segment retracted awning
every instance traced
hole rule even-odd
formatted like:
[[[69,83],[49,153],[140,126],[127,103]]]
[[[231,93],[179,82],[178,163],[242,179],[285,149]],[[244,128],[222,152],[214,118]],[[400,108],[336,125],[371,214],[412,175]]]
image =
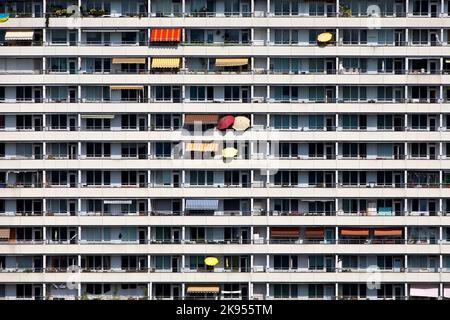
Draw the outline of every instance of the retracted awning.
[[[180,58],[154,58],[152,59],[151,68],[171,68],[171,69],[180,67]]]
[[[132,58],[113,58],[112,60],[112,64],[145,64],[146,62],[146,58],[142,58],[136,57],[137,58],[130,57]]]
[[[307,238],[323,238],[324,236],[324,228],[318,227],[308,227],[307,229],[306,227],[305,236]]]
[[[181,40],[181,29],[179,28],[153,28],[151,31],[150,37],[150,41],[153,42],[180,42]]]
[[[0,239],[9,239],[10,237],[10,229],[8,228],[1,228],[0,231]]]
[[[272,227],[271,230],[271,236],[274,237],[295,237],[295,238],[299,237],[300,231],[299,233],[299,228],[291,227]]]
[[[220,286],[218,285],[199,285],[195,284],[197,285],[189,285],[187,289],[187,293],[219,293],[220,291]]]
[[[33,40],[34,35],[34,31],[30,31],[12,30],[8,30],[10,31],[6,31],[5,37],[5,41],[22,40]]]
[[[186,202],[186,207],[184,207],[188,210],[217,210],[219,207],[219,200],[215,199],[187,199]]]
[[[186,146],[186,151],[192,151],[211,152],[216,152],[218,149],[218,143],[211,143],[194,142],[190,143],[187,143]]]
[[[343,228],[345,229],[341,229],[341,235],[348,236],[368,236],[369,234],[369,229],[365,228]]]
[[[132,204],[132,200],[104,200],[104,204]]]
[[[401,228],[377,228],[379,229],[375,229],[374,234],[376,236],[402,236],[403,234],[403,229]]]
[[[204,124],[216,124],[219,118],[220,117],[216,114],[186,114],[185,117],[185,124],[193,124],[196,122],[201,122]]]
[[[104,114],[99,115],[97,114],[90,114],[86,115],[81,115],[81,118],[86,119],[114,119],[115,116],[114,115]]]
[[[230,67],[239,66],[248,65],[248,58],[216,58],[215,63],[216,66],[219,67]]]
[[[127,86],[123,85],[125,86],[110,86],[111,90],[142,90],[145,88],[142,86]]]
[[[439,295],[439,284],[410,284],[410,289],[409,296],[422,297],[430,297],[437,298]]]

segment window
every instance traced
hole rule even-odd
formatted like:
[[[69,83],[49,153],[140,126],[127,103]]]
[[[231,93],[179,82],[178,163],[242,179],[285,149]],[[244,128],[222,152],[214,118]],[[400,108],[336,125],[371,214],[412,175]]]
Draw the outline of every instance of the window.
[[[155,156],[161,158],[170,158],[171,156],[171,147],[172,147],[170,142],[156,142],[155,145]]]
[[[298,288],[297,284],[274,284],[273,286],[273,290],[274,298],[297,298],[298,296]]]
[[[88,142],[86,145],[86,157],[110,157],[111,155],[111,144],[109,143],[94,143]]]
[[[300,174],[296,171],[277,171],[277,172],[274,177],[274,183],[275,185],[286,186],[291,186],[298,185],[298,174]]]
[[[86,285],[86,289],[85,290],[87,294],[99,295],[109,293],[107,292],[111,291],[111,285],[106,283],[104,284],[87,283]]]
[[[98,119],[86,119],[86,130],[110,130],[111,126],[111,120],[109,119],[100,119],[96,118]]]
[[[21,87],[16,87],[16,100],[19,101],[31,101],[32,99],[32,89],[34,88],[27,86],[19,86]]]
[[[67,30],[65,29],[53,29],[55,30],[51,30],[52,38],[51,37],[51,42],[55,44],[62,44],[67,42]]]
[[[299,127],[299,117],[296,115],[272,115],[271,118],[272,125],[274,129],[284,130],[289,129],[298,129]]]
[[[363,30],[355,29],[344,29],[343,32],[343,44],[366,44],[367,42],[367,30],[361,29]]]
[[[343,89],[343,98],[345,102],[355,102],[368,100],[367,99],[366,87],[348,86],[344,86]]]
[[[191,86],[189,87],[190,93],[190,100],[193,101],[212,101],[214,98],[214,87],[210,86]]]
[[[66,72],[68,71],[67,62],[67,58],[49,58],[49,61],[50,71],[55,72]]]
[[[52,130],[56,130],[65,129],[67,128],[67,115],[61,114],[57,114],[55,115],[50,115],[50,125]]]
[[[308,297],[311,299],[320,299],[324,297],[324,286],[321,284],[309,284],[308,287]]]
[[[325,122],[324,120],[324,116],[322,115],[309,115],[308,118],[309,123],[309,127],[307,127],[311,130],[323,130]]]
[[[312,256],[308,256],[308,270],[323,270],[324,268],[324,256],[318,255],[310,255]]]
[[[411,117],[411,128],[414,129],[427,129],[427,115],[419,114],[413,114]]]
[[[281,255],[275,255],[274,258],[274,269],[277,270],[282,270],[297,269],[298,267],[298,261],[297,256]]]
[[[204,261],[205,257],[203,256],[190,256],[189,259],[189,266],[191,270],[195,270],[199,269],[200,270],[205,269],[205,265]]]
[[[377,115],[377,129],[380,130],[389,130],[393,129],[393,119],[392,115],[387,115],[387,114],[385,115]]]
[[[135,114],[123,114],[121,117],[121,125],[122,129],[136,129],[137,127],[137,115]]]
[[[92,171],[88,170],[90,171],[86,171],[86,184],[89,185],[110,185],[110,172],[108,171]]]
[[[170,270],[172,267],[171,260],[171,256],[154,256],[154,268],[158,270]]]
[[[214,179],[214,172],[212,171],[190,171],[189,174],[190,180],[190,185],[194,186],[207,185],[213,185]]]
[[[240,94],[241,88],[238,86],[226,86],[225,89],[225,101],[240,101]]]

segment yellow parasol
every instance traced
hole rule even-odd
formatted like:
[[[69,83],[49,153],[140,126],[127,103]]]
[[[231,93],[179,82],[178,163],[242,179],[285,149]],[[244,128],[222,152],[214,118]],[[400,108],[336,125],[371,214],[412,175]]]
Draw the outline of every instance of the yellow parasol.
[[[207,257],[204,259],[204,263],[208,266],[214,266],[218,264],[219,262],[218,258],[214,257]]]
[[[238,154],[238,150],[234,148],[229,147],[222,150],[222,156],[225,158],[232,158]]]
[[[330,42],[333,38],[333,34],[329,32],[325,32],[320,34],[317,36],[317,41],[320,43],[325,43]]]

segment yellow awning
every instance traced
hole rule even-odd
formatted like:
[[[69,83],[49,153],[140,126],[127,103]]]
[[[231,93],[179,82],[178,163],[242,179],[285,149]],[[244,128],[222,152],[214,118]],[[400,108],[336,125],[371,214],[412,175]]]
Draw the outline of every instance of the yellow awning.
[[[219,293],[220,291],[220,286],[218,285],[189,285],[187,289],[187,293]]]
[[[145,64],[146,62],[146,58],[134,58],[130,57],[132,58],[113,58],[112,60],[112,64]]]
[[[215,65],[219,67],[225,67],[240,66],[247,65],[248,63],[248,58],[217,58],[215,61]]]
[[[333,34],[329,32],[325,32],[320,34],[317,36],[317,41],[321,43],[325,43],[330,42],[333,38]]]
[[[179,68],[180,66],[180,58],[154,58],[152,59],[151,68]]]
[[[225,158],[232,158],[238,154],[238,150],[234,148],[229,147],[222,150],[222,156]]]
[[[10,31],[6,31],[5,37],[5,41],[18,40],[33,40],[34,35],[34,31],[30,31],[12,30],[8,30]]]
[[[142,86],[110,86],[111,90],[142,90],[145,88]]]
[[[211,152],[216,152],[218,148],[218,143],[213,143],[215,142],[210,143],[194,142],[192,143],[187,143],[186,146],[186,151],[192,151]]]

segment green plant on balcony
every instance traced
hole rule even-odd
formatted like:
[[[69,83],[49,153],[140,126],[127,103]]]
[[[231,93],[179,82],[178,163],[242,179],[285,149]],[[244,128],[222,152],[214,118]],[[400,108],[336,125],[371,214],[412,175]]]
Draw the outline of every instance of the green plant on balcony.
[[[99,9],[93,8],[88,11],[89,16],[98,17],[106,14],[106,11],[103,9]]]
[[[340,12],[341,16],[346,17],[351,17],[352,15],[352,9],[344,5],[340,5]]]

